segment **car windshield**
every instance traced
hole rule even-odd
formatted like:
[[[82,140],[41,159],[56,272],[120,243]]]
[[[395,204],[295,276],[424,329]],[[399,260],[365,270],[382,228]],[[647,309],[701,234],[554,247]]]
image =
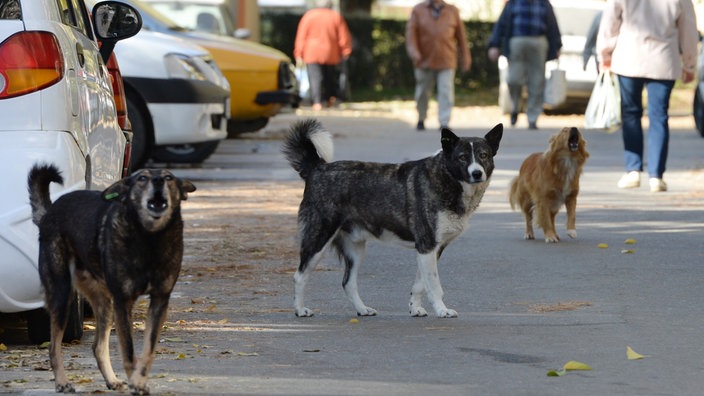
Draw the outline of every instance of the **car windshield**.
[[[8,20],[10,19],[14,20],[18,20],[22,18],[21,10],[19,0],[0,0],[0,19],[4,19]]]

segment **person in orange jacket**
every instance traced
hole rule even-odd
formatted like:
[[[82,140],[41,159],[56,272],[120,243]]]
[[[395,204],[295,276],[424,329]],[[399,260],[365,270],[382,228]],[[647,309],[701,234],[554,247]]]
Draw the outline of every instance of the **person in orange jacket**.
[[[352,52],[351,37],[348,26],[341,14],[332,9],[332,0],[317,0],[317,7],[306,12],[302,17],[298,25],[294,46],[294,54],[297,64],[305,63],[309,81],[313,110],[321,110],[323,102],[332,107],[336,103],[338,87],[337,74],[337,68],[340,63],[347,60]]]

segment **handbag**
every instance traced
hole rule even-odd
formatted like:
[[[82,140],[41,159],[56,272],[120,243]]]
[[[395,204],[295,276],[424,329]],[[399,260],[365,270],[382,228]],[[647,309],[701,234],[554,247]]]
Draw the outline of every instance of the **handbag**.
[[[621,124],[621,105],[620,94],[617,77],[608,70],[600,72],[593,89],[585,112],[585,129],[599,129],[608,130],[612,132],[619,128]]]
[[[551,70],[549,78],[546,81],[544,89],[544,104],[550,107],[558,107],[566,101],[567,87],[566,71],[559,68],[559,62],[557,68]]]

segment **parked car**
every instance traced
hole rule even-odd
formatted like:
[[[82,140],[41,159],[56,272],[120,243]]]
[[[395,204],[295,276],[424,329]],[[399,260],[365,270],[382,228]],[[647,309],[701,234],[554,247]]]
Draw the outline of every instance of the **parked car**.
[[[251,33],[249,29],[236,27],[236,16],[237,8],[241,2],[240,0],[144,0],[158,11],[181,26],[194,30],[219,35],[230,36],[243,39],[250,37]]]
[[[38,230],[31,220],[31,211],[28,201],[26,178],[31,167],[37,162],[52,163],[60,168],[65,185],[51,185],[52,199],[71,191],[85,189],[102,190],[120,179],[123,174],[127,140],[118,120],[110,73],[106,66],[114,43],[137,33],[141,27],[141,18],[134,8],[119,2],[107,1],[97,5],[91,18],[85,5],[80,1],[30,0],[0,0],[0,121],[0,160],[3,170],[0,182],[5,190],[0,201],[0,314],[21,313],[26,315],[30,339],[36,342],[48,339],[48,324],[43,309],[43,297],[37,268],[38,248]],[[82,335],[82,303],[77,295],[64,339],[79,339]],[[103,40],[101,49],[96,40]]]
[[[115,53],[120,61],[125,87],[125,93],[133,134],[131,167],[135,169],[142,167],[150,158],[159,162],[176,163],[199,163],[207,159],[216,149],[220,141],[227,137],[227,121],[229,109],[230,86],[208,52],[204,48],[178,38],[142,29],[140,33],[130,40],[121,42],[115,46]],[[90,7],[96,0],[85,0]]]
[[[191,30],[180,26],[145,2],[137,0],[123,0],[138,9],[142,15],[145,29],[176,36],[202,46],[210,52],[232,87],[230,106],[230,119],[228,123],[229,137],[244,132],[255,131],[264,127],[270,118],[276,115],[286,106],[297,107],[300,102],[298,91],[298,84],[294,72],[294,66],[289,57],[279,50],[257,43],[225,36],[220,36]]]
[[[582,55],[588,30],[594,18],[604,7],[604,0],[584,0],[580,1],[568,0],[551,0],[562,37],[563,47],[560,54],[559,60],[550,61],[546,63],[546,79],[552,71],[558,67],[566,72],[567,86],[567,99],[564,105],[557,107],[578,107],[583,111],[586,107],[598,74],[595,62],[589,61],[585,70]],[[502,55],[498,62],[500,83],[499,96],[499,104],[505,114],[510,113],[511,108],[507,82],[508,59]]]

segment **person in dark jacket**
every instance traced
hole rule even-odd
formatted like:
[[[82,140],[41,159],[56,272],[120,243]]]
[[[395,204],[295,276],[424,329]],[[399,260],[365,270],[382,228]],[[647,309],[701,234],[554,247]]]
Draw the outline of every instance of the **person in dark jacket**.
[[[527,88],[526,112],[529,124],[529,129],[537,129],[537,119],[543,109],[543,97],[545,82],[545,61],[557,59],[562,46],[561,35],[552,6],[548,0],[508,0],[498,20],[494,26],[490,37],[488,55],[490,60],[496,62],[501,54],[508,58],[508,85],[512,102],[511,121],[512,127],[516,124],[519,111],[521,107],[523,85]]]

